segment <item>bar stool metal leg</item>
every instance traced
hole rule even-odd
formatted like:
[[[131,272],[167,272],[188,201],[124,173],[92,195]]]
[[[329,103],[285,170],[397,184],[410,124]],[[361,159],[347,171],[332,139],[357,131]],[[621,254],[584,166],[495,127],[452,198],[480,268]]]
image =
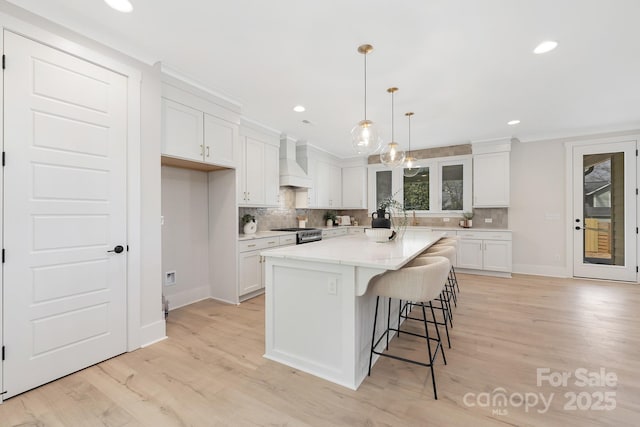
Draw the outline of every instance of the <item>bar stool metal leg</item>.
[[[435,357],[432,358],[431,346],[428,328],[428,324],[426,318],[426,314],[424,304],[421,304],[422,308],[426,339],[429,358],[429,365],[431,373],[433,389],[434,393],[434,399],[437,400],[437,392],[435,378],[435,374],[433,364]],[[437,345],[436,347],[436,353],[437,351]],[[437,324],[436,327],[437,329]]]
[[[377,324],[377,317],[379,301],[380,296],[376,296],[376,305],[375,309],[374,320],[372,336],[372,340],[370,356],[368,371],[368,376],[371,376],[372,358],[374,353],[375,335],[376,328]]]

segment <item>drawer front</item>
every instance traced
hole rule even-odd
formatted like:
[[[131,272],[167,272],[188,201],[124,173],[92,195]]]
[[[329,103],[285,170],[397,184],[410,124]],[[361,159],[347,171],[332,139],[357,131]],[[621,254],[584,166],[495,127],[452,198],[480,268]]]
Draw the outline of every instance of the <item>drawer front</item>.
[[[348,229],[348,234],[364,234],[364,227],[352,227]]]
[[[280,236],[275,236],[277,237],[273,237],[264,239],[261,239],[265,241],[265,247],[269,248],[270,247],[276,247],[280,245]]]
[[[508,241],[512,240],[512,232],[496,231],[458,231],[457,234],[460,237],[464,239],[472,239],[495,240],[504,240]]]
[[[336,231],[338,230],[328,229],[323,229],[322,232],[322,237],[325,238],[335,237],[336,235]]]
[[[271,241],[278,240],[277,236],[276,238],[266,239],[265,238],[257,239],[246,240],[238,242],[238,248],[239,252],[244,252],[262,249],[267,247],[267,240]]]
[[[281,246],[284,245],[292,245],[296,244],[296,235],[295,234],[291,235],[279,236],[279,243]]]

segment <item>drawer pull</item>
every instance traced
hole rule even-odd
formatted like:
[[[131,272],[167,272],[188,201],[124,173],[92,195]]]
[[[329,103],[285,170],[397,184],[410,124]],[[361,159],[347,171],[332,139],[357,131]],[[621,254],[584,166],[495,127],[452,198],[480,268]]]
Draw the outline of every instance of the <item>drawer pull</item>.
[[[257,245],[255,244],[252,244],[248,245],[248,247],[254,247]]]
[[[273,241],[269,241],[269,242],[266,243],[268,244],[274,244],[277,242]]]

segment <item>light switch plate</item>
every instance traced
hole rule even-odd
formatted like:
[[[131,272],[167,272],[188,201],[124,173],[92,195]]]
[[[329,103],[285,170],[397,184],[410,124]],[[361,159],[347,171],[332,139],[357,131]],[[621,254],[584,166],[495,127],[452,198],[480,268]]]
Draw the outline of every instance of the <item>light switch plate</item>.
[[[328,294],[331,295],[336,295],[337,293],[337,279],[335,278],[329,278],[328,281]]]
[[[484,221],[486,223],[491,223],[493,222],[492,218],[485,218]]]

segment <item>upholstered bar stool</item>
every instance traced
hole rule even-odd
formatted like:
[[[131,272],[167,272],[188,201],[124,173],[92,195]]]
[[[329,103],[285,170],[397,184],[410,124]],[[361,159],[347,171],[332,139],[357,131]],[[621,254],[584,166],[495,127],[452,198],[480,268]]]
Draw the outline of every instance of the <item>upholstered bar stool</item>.
[[[459,243],[459,237],[447,237],[439,239],[431,248],[441,246],[451,246],[455,248],[457,254],[458,241]],[[451,272],[451,276],[453,283],[455,287],[454,291],[460,292],[460,290],[454,265],[455,263],[455,259],[452,263]],[[425,251],[422,253],[426,253],[430,248]]]
[[[368,375],[371,375],[371,367],[374,354],[427,367],[431,370],[434,397],[437,401],[436,384],[433,365],[439,349],[442,354],[444,364],[447,364],[435,315],[431,301],[441,293],[450,268],[450,261],[443,257],[431,257],[425,259],[415,266],[408,266],[396,271],[390,271],[372,280],[370,291],[376,295],[376,305],[374,317],[370,358]],[[412,301],[414,305],[421,307],[423,318],[414,320],[420,320],[424,323],[425,335],[404,331],[403,333],[427,339],[426,340],[429,363],[427,363],[402,357],[376,350],[378,345],[386,336],[387,340],[386,350],[389,346],[389,335],[391,331],[400,332],[400,322],[395,329],[391,327],[388,315],[386,329],[376,341],[376,331],[379,303],[380,297],[388,297],[390,306],[392,298],[407,301]],[[429,333],[428,322],[425,307],[430,309],[437,336],[432,338]],[[436,341],[435,348],[432,352],[432,341]]]
[[[451,343],[449,333],[449,325],[452,325],[451,307],[448,299],[448,295],[445,294],[446,290],[446,278],[444,284],[443,282],[442,290],[438,297],[433,300],[440,302],[440,306],[436,305],[432,308],[442,310],[443,319],[441,323],[437,318],[438,317],[434,316],[433,323],[440,326],[444,326],[447,340],[448,348],[451,348]],[[409,316],[413,308],[414,302],[408,301],[403,305],[403,301],[400,301],[398,317],[398,324],[400,324],[402,318],[408,319],[419,320]],[[408,266],[416,266],[423,265],[426,263],[430,263],[433,257],[429,256],[422,256],[414,259]],[[398,332],[398,336],[400,336],[400,332]]]
[[[456,248],[448,244],[443,244],[439,245],[433,245],[420,255],[418,257],[441,256],[446,257],[450,262],[452,267],[455,261],[456,253]],[[445,295],[450,306],[451,300],[457,307],[457,298],[455,286],[455,282],[453,280],[453,276],[450,269],[447,279],[445,289]],[[450,313],[450,317],[452,317],[451,312]]]

